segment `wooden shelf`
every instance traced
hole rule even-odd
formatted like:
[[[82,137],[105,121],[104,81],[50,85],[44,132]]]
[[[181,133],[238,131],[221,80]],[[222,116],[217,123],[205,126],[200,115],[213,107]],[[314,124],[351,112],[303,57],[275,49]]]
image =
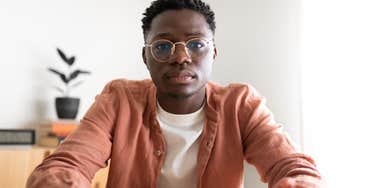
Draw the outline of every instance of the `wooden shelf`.
[[[0,187],[7,187],[12,188],[25,187],[26,182],[28,177],[35,167],[41,163],[43,159],[52,153],[56,149],[52,147],[45,147],[35,146],[29,147],[15,146],[13,147],[7,146],[5,147],[0,147]],[[108,167],[103,169],[102,169],[96,173],[95,177],[92,182],[92,188],[105,188],[107,179],[108,171]]]

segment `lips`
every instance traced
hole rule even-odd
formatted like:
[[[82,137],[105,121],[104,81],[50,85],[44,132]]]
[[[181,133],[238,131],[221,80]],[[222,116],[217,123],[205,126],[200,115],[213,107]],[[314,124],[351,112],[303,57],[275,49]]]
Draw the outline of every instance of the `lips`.
[[[177,77],[188,76],[192,77],[195,75],[188,71],[173,71],[175,72],[170,72],[165,75],[168,77]]]
[[[166,77],[168,81],[179,84],[185,84],[189,83],[195,79],[195,74],[190,71],[185,70],[183,71],[173,71],[166,73]]]

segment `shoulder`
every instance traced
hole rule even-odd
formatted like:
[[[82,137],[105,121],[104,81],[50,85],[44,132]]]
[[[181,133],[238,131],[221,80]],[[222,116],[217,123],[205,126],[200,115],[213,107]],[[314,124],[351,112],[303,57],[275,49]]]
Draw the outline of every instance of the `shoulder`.
[[[115,79],[107,83],[104,89],[106,91],[118,90],[129,89],[146,89],[151,87],[152,85],[152,81],[149,79],[141,80],[137,80],[119,79]]]
[[[115,101],[122,100],[131,97],[131,96],[140,98],[140,95],[146,95],[150,89],[153,85],[152,81],[150,79],[140,80],[117,79],[116,79],[114,79],[106,84],[101,93],[97,97],[103,98],[108,100]]]
[[[247,99],[256,97],[260,96],[255,88],[251,85],[247,83],[231,83],[227,85],[223,86],[218,84],[218,83],[213,82],[209,82],[207,86],[208,91],[209,95],[214,95],[221,98],[242,98]]]
[[[222,109],[234,109],[237,111],[242,111],[243,115],[249,114],[258,106],[267,100],[261,95],[259,93],[252,85],[245,83],[232,83],[225,86],[220,85],[212,82],[207,84],[207,103],[211,106],[215,107],[217,110]]]
[[[135,93],[143,92],[146,90],[150,89],[153,85],[152,81],[150,79],[140,80],[117,79],[115,79],[107,83],[102,92],[103,93],[115,93],[113,92],[120,93],[126,92]]]

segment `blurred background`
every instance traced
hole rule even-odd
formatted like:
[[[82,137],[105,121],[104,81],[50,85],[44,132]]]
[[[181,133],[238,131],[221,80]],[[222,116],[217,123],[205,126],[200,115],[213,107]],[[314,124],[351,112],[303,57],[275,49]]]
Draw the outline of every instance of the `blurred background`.
[[[274,113],[277,121],[281,122],[302,150],[315,158],[319,168],[327,180],[329,187],[371,187],[374,174],[376,154],[375,150],[376,86],[376,2],[367,0],[300,0],[261,0],[207,0],[216,14],[217,27],[215,40],[218,51],[218,56],[214,66],[212,80],[224,84],[235,82],[249,83],[268,99],[268,104]],[[38,122],[48,119],[55,119],[54,98],[61,95],[52,88],[61,84],[60,79],[47,71],[47,67],[66,68],[56,53],[57,46],[70,55],[76,55],[76,67],[92,71],[91,75],[80,77],[85,82],[73,90],[71,95],[82,99],[77,120],[83,116],[105,84],[115,78],[141,79],[150,78],[140,55],[143,44],[141,25],[142,14],[152,0],[115,0],[111,1],[97,0],[36,0],[32,1],[20,0],[2,1],[0,3],[0,129],[34,128]],[[266,184],[259,183],[259,177],[252,166],[246,165],[244,188],[267,187]]]

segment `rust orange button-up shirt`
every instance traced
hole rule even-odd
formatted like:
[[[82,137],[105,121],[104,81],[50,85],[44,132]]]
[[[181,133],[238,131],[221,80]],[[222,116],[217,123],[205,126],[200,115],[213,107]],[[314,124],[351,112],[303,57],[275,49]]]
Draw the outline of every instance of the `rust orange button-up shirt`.
[[[60,187],[90,187],[90,182],[97,171],[107,165],[107,161],[111,158],[107,187],[114,188],[155,188],[166,154],[166,144],[156,117],[156,88],[151,80],[134,81],[122,79],[110,82],[98,96],[81,121],[79,128],[62,143],[53,154],[48,157],[34,171],[29,178],[27,184],[27,188]],[[197,184],[198,188],[242,188],[244,160],[255,166],[263,181],[271,186],[283,177],[301,175],[306,175],[320,178],[313,161],[309,156],[299,153],[282,130],[281,125],[275,122],[271,113],[266,107],[264,98],[258,94],[251,86],[243,84],[231,84],[225,87],[209,82],[206,87],[206,100],[205,109],[206,119],[201,137],[196,166]]]

